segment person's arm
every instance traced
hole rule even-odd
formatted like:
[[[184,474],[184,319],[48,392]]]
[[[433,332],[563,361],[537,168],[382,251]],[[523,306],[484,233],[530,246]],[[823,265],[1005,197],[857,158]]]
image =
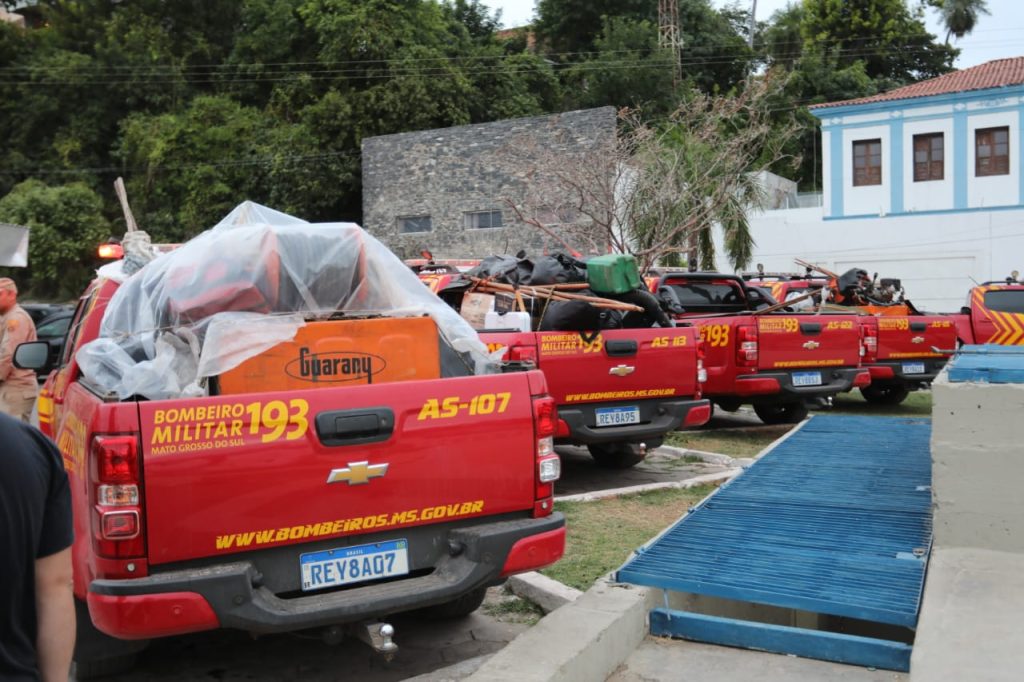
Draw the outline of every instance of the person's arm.
[[[36,644],[39,667],[43,682],[67,682],[74,648],[76,628],[75,608],[73,600],[71,547],[63,551],[35,560],[35,573],[36,604],[38,627]]]
[[[13,343],[12,333],[9,327],[6,329],[0,329],[0,383],[7,379],[13,367],[13,354],[17,344]],[[15,331],[18,326],[15,325]]]

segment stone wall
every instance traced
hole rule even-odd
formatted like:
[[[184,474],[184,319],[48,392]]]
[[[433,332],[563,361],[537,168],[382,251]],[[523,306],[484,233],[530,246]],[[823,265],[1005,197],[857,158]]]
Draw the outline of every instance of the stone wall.
[[[547,149],[562,148],[568,153],[608,142],[615,134],[616,112],[613,106],[553,115],[374,137],[362,141],[363,186],[363,226],[403,258],[417,257],[422,249],[429,249],[436,258],[471,258],[526,249],[532,255],[559,249],[555,241],[534,228],[516,221],[505,200],[521,197],[528,168],[509,163],[509,147],[528,139]],[[503,228],[467,228],[466,212],[502,210]],[[430,216],[432,226],[430,232],[400,233],[400,218]]]

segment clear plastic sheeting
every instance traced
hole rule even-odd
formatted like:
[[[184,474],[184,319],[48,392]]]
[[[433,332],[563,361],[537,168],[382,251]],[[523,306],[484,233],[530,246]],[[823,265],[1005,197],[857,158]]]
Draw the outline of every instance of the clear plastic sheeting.
[[[204,394],[204,379],[224,372],[282,342],[291,340],[307,319],[325,319],[339,313],[378,314],[391,317],[428,315],[435,321],[444,341],[467,360],[471,372],[484,373],[495,364],[474,331],[458,314],[429,291],[409,268],[380,242],[353,223],[309,223],[248,201],[235,208],[224,220],[173,251],[160,256],[123,281],[109,303],[101,325],[100,338],[84,346],[76,356],[86,378],[102,390],[117,394],[122,399],[135,395],[158,399]]]

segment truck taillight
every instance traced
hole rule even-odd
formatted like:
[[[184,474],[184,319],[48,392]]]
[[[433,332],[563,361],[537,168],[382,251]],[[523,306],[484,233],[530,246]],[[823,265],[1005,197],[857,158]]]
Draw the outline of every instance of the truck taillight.
[[[878,343],[877,328],[870,324],[866,324],[861,326],[862,335],[861,360],[863,364],[874,363],[877,359]]]
[[[553,483],[560,478],[561,462],[554,449],[554,437],[558,424],[556,404],[552,397],[533,397],[533,410],[536,441],[536,476],[534,517],[549,515],[552,511],[553,499]]]
[[[708,370],[703,365],[703,361],[707,355],[705,351],[705,343],[699,338],[697,338],[697,393],[696,397],[700,397],[700,384],[707,383],[708,381]]]
[[[758,331],[756,326],[750,325],[738,325],[736,328],[736,337],[737,341],[736,352],[737,365],[741,367],[756,367],[758,363]]]
[[[133,435],[97,435],[92,442],[90,461],[93,540],[96,554],[101,557],[115,559],[140,558],[145,554],[142,526],[142,505],[140,483],[138,439]]]

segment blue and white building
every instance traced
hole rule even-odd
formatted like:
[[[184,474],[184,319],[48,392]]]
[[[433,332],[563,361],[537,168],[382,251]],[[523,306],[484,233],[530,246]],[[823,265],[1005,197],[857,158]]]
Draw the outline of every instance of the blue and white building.
[[[930,310],[957,310],[973,281],[1000,279],[1024,267],[1024,57],[998,60],[866,98],[815,105],[810,112],[821,121],[823,194],[820,206],[761,212],[750,220],[756,242],[755,259],[769,270],[793,270],[793,257],[804,258],[838,271],[859,266],[884,276],[901,277],[911,299]]]

